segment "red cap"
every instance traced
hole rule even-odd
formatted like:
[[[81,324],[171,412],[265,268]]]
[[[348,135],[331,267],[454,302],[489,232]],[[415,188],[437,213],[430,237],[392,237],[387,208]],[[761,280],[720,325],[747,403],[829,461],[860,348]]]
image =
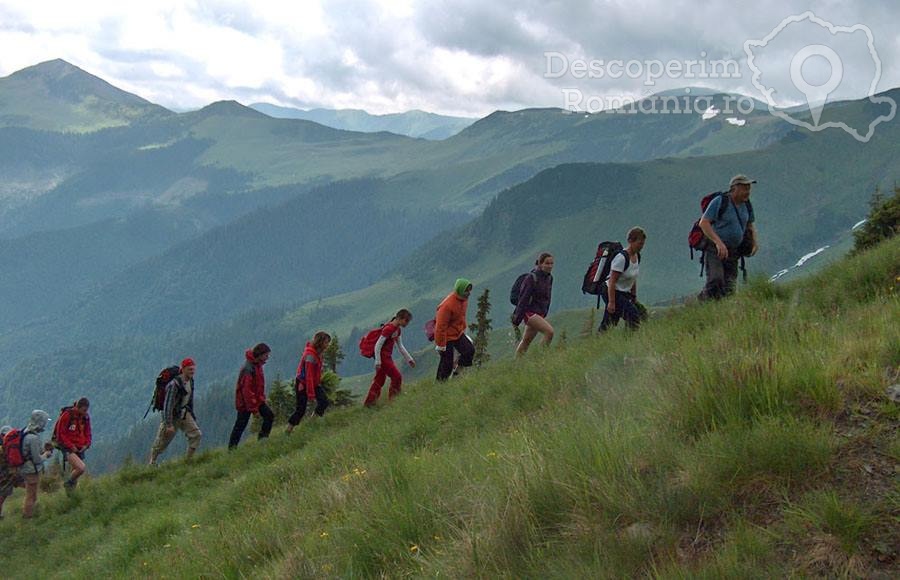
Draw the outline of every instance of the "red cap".
[[[191,358],[189,357],[184,359],[181,363],[180,368],[183,369],[190,366],[195,366],[195,361]]]

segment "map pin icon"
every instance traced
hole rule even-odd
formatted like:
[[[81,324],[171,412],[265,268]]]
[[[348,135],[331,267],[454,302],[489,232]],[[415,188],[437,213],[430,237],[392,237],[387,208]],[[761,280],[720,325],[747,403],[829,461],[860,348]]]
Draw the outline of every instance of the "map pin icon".
[[[804,94],[815,126],[818,126],[822,110],[830,93],[840,85],[843,77],[843,64],[837,53],[829,47],[822,45],[809,45],[798,51],[791,61],[790,73],[794,86]],[[831,76],[823,85],[812,85],[806,82],[802,73],[803,64],[813,56],[822,56],[829,62],[831,69]]]

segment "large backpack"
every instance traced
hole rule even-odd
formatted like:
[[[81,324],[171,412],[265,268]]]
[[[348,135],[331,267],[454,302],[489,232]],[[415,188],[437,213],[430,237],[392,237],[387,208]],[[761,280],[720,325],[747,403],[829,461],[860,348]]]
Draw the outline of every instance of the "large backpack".
[[[625,254],[625,264],[623,272],[627,270],[630,264],[630,260],[621,243],[616,241],[604,241],[599,244],[594,259],[590,264],[584,276],[582,287],[582,292],[585,294],[597,295],[597,308],[599,309],[606,280],[609,276],[612,262],[614,257],[619,254]],[[638,263],[642,257],[638,253]]]
[[[148,415],[151,410],[160,412],[164,410],[166,392],[166,386],[176,377],[180,374],[181,370],[179,366],[175,365],[162,369],[156,378],[154,390],[150,405],[145,413],[144,418]]]
[[[360,354],[366,358],[375,358],[375,346],[385,325],[382,324],[379,328],[374,329],[365,334],[360,340],[359,344]]]
[[[510,303],[514,306],[518,306],[522,285],[527,276],[531,276],[536,283],[537,278],[534,272],[528,272],[518,276],[510,290],[510,297],[509,295]]]
[[[52,434],[51,441],[54,445],[58,445],[60,437],[60,433],[68,429],[71,425],[71,416],[68,424],[64,428],[61,420],[63,413],[68,410],[74,408],[74,406],[68,406],[60,409],[60,414],[54,426]]]
[[[700,201],[701,217],[694,221],[688,237],[689,246],[691,249],[691,259],[693,259],[693,250],[704,251],[707,245],[707,240],[705,235],[699,225],[699,222],[706,210],[709,204],[716,198],[720,196],[726,196],[721,204],[716,219],[720,219],[727,205],[728,196],[724,192],[718,191],[703,196]]]
[[[25,455],[23,446],[24,442],[24,429],[13,429],[4,436],[2,443],[4,459],[7,467],[17,468],[25,464]]]
[[[689,233],[688,239],[692,261],[694,258],[694,250],[698,250],[701,254],[700,260],[701,264],[700,276],[703,276],[705,262],[703,255],[709,248],[708,240],[699,225],[699,222],[706,210],[709,204],[716,198],[721,196],[723,198],[716,216],[717,220],[721,219],[724,213],[731,203],[730,198],[726,192],[717,191],[706,195],[700,199],[701,217],[695,220]],[[748,199],[746,202],[748,211],[748,222],[753,220],[754,213],[753,208],[751,203]],[[746,270],[744,262],[744,255],[750,255],[748,250],[741,255],[740,267],[743,272],[743,276],[746,280]],[[743,224],[745,240],[749,230],[749,224]],[[746,245],[743,241],[741,246]]]

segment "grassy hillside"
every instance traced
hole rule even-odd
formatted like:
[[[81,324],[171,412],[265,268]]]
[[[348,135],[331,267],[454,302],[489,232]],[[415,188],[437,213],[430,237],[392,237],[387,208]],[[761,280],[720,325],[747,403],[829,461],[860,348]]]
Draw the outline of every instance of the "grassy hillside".
[[[498,577],[782,577],[790,575],[892,577],[900,559],[900,493],[895,476],[900,466],[900,412],[883,394],[900,376],[900,238],[836,265],[811,280],[784,288],[761,283],[723,303],[677,309],[633,335],[619,329],[609,335],[532,353],[521,362],[502,361],[443,386],[427,381],[409,385],[401,400],[373,411],[356,408],[307,422],[290,438],[277,429],[270,442],[247,442],[237,452],[206,451],[191,465],[176,460],[157,469],[130,465],[114,476],[84,482],[74,497],[43,495],[39,520],[24,523],[16,515],[22,492],[6,505],[0,568],[12,578],[29,574],[36,556],[49,563],[41,572],[48,577],[193,577],[204,576],[341,577],[403,576]]]
[[[287,377],[307,337],[323,326],[355,342],[354,331],[378,323],[402,306],[412,308],[419,329],[454,279],[461,274],[494,291],[495,325],[504,325],[510,309],[503,296],[517,274],[528,269],[537,252],[547,249],[557,256],[553,310],[587,307],[593,300],[580,294],[580,279],[599,239],[621,239],[630,225],[641,224],[649,232],[639,294],[649,304],[697,292],[701,285],[698,262],[690,262],[685,240],[701,194],[722,187],[734,173],[745,172],[761,179],[753,194],[761,235],[761,254],[748,261],[751,273],[775,272],[792,265],[803,255],[840,237],[868,211],[867,201],[877,185],[897,180],[898,129],[892,125],[883,127],[869,144],[861,144],[841,132],[812,134],[801,132],[763,150],[749,153],[625,164],[579,164],[558,166],[500,194],[476,221],[426,242],[445,220],[439,214],[385,213],[373,200],[391,193],[394,180],[376,181],[355,190],[353,183],[328,187],[215,230],[114,277],[66,313],[0,336],[0,348],[7,354],[9,384],[32,384],[34,390],[0,389],[0,417],[50,400],[50,393],[67,398],[86,395],[97,399],[99,413],[116,414],[144,400],[147,381],[163,365],[189,351],[204,360],[202,377],[217,381],[229,378],[245,347],[265,339],[281,354],[275,365]],[[105,354],[99,380],[83,368],[101,349]],[[161,271],[192,281],[188,285],[168,284]],[[422,346],[421,331],[409,333],[409,346]],[[249,293],[246,280],[266,280]],[[317,229],[327,227],[335,234],[320,236]],[[122,433],[130,422],[110,426]]]
[[[65,61],[57,59],[26,68],[0,79],[0,126],[17,126],[42,130],[80,133],[127,125],[133,122],[172,116],[172,112],[132,94],[125,92]]]

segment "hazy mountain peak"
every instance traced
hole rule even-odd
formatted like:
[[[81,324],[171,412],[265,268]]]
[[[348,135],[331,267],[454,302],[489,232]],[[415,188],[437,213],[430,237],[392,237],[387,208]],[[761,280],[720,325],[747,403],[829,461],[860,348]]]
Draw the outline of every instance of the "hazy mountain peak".
[[[195,113],[205,116],[223,116],[257,118],[266,118],[267,115],[244,105],[234,100],[224,100],[214,102],[204,107]]]

